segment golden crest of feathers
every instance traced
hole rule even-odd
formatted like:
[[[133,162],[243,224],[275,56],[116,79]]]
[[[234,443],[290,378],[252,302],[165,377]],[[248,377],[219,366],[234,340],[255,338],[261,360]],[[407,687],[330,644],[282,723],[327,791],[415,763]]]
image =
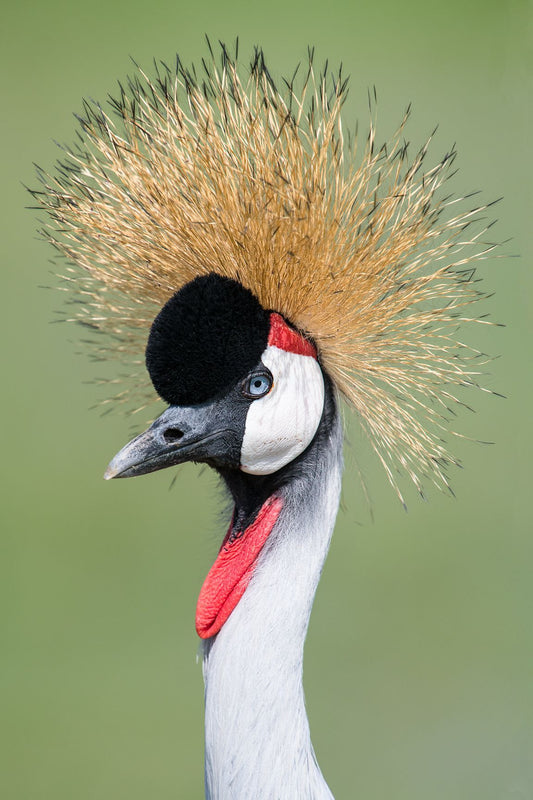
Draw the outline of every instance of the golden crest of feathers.
[[[481,354],[457,341],[458,324],[473,321],[468,307],[482,296],[469,265],[493,247],[479,242],[486,228],[470,233],[484,208],[461,210],[465,198],[453,198],[443,187],[453,173],[454,151],[432,166],[427,165],[428,142],[411,157],[402,135],[407,115],[390,143],[378,148],[372,123],[364,144],[344,135],[341,114],[347,86],[340,72],[334,76],[313,70],[312,52],[306,69],[278,87],[267,68],[261,50],[255,52],[249,69],[244,71],[222,45],[220,57],[211,51],[200,76],[177,61],[176,67],[158,66],[152,79],[140,70],[110,101],[108,109],[86,102],[77,146],[68,149],[54,176],[41,173],[44,191],[34,193],[51,217],[44,234],[70,263],[65,276],[76,295],[77,320],[110,335],[97,352],[140,363],[150,325],[162,304],[187,281],[212,271],[238,280],[256,295],[264,307],[278,311],[317,343],[321,364],[360,419],[394,486],[397,472],[407,473],[421,492],[424,478],[447,486],[446,469],[454,460],[441,441],[457,386],[476,385]],[[133,394],[148,391],[148,377],[138,368],[132,379]],[[117,397],[131,399],[129,388]]]

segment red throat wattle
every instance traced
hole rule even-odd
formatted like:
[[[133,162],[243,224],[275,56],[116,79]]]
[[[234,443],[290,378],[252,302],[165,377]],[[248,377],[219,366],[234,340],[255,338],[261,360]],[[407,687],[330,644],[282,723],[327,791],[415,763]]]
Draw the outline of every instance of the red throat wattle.
[[[203,584],[198,600],[196,614],[196,629],[199,636],[205,640],[218,633],[238,603],[245,591],[253,574],[257,559],[280,514],[283,503],[280,498],[273,496],[264,503],[252,524],[236,537],[231,537],[231,526],[225,538],[218,555]]]

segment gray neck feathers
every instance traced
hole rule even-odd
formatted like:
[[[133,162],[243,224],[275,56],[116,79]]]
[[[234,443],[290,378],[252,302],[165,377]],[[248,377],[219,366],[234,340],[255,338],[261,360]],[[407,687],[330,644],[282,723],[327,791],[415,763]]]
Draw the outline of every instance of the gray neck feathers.
[[[207,642],[204,650],[206,765],[206,795],[209,800],[319,800],[332,797],[316,761],[311,742],[302,686],[303,648],[313,601],[333,529],[339,501],[342,466],[342,430],[334,400],[330,397],[329,418],[292,473],[289,481],[275,491],[284,501],[283,509],[260,556],[251,581],[238,605],[218,635]]]

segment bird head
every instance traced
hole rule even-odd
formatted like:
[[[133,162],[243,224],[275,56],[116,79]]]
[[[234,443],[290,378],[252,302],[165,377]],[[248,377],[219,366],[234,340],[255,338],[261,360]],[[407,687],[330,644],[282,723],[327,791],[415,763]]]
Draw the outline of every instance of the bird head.
[[[324,403],[324,380],[315,345],[275,312],[265,310],[254,295],[237,281],[212,273],[187,283],[167,301],[153,322],[146,350],[146,363],[154,388],[169,407],[149,428],[126,445],[110,462],[105,478],[130,477],[147,473],[188,461],[205,462],[216,468],[238,469],[253,475],[269,475],[279,470],[300,455],[312,441],[321,420]]]
[[[422,493],[429,483],[447,489],[449,470],[459,463],[445,437],[465,399],[464,392],[479,387],[486,356],[458,332],[459,326],[487,320],[474,309],[483,296],[473,266],[497,245],[484,241],[488,204],[472,208],[469,197],[450,194],[448,181],[456,173],[454,148],[429,164],[431,137],[415,152],[405,143],[409,110],[389,140],[378,146],[373,120],[365,142],[347,134],[341,115],[348,86],[341,72],[316,71],[311,51],[306,70],[276,84],[259,48],[246,68],[221,44],[220,59],[211,49],[200,70],[159,65],[153,79],[141,71],[105,106],[86,102],[77,145],[67,148],[55,174],[38,173],[43,185],[34,197],[50,216],[44,234],[69,263],[65,279],[76,306],[72,318],[97,335],[91,341],[98,358],[121,358],[129,384],[106,402],[135,402],[138,411],[154,397],[136,364],[155,314],[161,309],[148,335],[147,364],[154,388],[170,407],[151,429],[122,451],[110,465],[108,477],[139,474],[190,458],[220,466],[222,460],[256,475],[277,470],[308,445],[319,421],[324,375],[352,409],[400,498],[403,475]],[[314,343],[320,362],[309,352]]]

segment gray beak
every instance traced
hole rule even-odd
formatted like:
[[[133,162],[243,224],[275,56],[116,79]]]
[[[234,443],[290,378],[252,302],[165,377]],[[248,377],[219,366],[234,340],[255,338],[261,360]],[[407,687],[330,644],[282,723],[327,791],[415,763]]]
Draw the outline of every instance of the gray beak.
[[[192,406],[171,406],[145,431],[131,441],[112,459],[104,475],[105,479],[130,477],[145,474],[188,461],[204,462],[214,466],[239,466],[243,431],[235,419],[234,429],[227,425],[233,423],[224,412],[224,403],[219,402]]]

